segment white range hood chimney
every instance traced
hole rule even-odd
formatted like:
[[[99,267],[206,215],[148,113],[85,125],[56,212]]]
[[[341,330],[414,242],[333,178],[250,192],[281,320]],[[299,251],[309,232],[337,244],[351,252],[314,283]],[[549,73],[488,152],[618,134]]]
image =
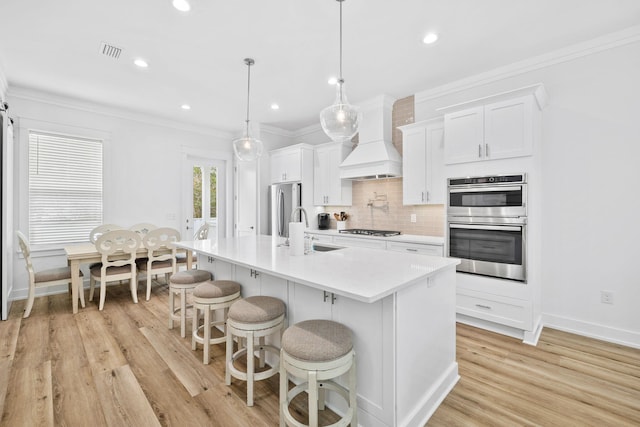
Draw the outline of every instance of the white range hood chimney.
[[[362,121],[359,127],[359,143],[353,151],[340,165],[340,175],[341,179],[364,180],[397,177],[402,176],[402,158],[392,143],[392,110],[395,99],[385,95],[381,95],[369,101],[359,105],[362,111]]]

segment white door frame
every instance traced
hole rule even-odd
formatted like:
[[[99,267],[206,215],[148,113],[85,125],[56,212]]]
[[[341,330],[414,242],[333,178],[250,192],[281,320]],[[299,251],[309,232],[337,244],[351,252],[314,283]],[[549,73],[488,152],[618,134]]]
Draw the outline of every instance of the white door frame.
[[[213,150],[205,150],[182,146],[182,165],[181,169],[182,185],[181,216],[180,221],[181,225],[181,229],[184,229],[186,219],[192,217],[189,211],[191,202],[190,197],[193,189],[192,170],[193,163],[204,163],[209,164],[218,168],[218,200],[223,202],[222,210],[218,205],[218,237],[221,238],[233,236],[233,162],[232,153]],[[182,240],[191,240],[191,236],[184,235]]]

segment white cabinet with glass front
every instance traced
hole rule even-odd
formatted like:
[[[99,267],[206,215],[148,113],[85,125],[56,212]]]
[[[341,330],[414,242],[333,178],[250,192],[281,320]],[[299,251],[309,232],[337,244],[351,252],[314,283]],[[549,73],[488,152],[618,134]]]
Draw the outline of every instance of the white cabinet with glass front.
[[[315,147],[314,165],[314,205],[319,206],[350,206],[352,203],[352,184],[350,180],[342,179],[340,177],[339,167],[342,162],[351,151],[351,143],[331,143],[319,145]]]
[[[444,163],[443,155],[444,151],[444,131],[442,118],[439,118],[398,127],[403,132],[403,205],[443,204],[445,200],[445,188]]]

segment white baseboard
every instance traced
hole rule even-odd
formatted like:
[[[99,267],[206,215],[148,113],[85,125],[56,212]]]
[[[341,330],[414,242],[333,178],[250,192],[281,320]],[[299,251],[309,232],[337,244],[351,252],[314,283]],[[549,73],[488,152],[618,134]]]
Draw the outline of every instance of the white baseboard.
[[[543,313],[543,324],[547,327],[609,342],[635,348],[640,348],[640,332],[631,331],[593,323],[583,321],[566,317]]]

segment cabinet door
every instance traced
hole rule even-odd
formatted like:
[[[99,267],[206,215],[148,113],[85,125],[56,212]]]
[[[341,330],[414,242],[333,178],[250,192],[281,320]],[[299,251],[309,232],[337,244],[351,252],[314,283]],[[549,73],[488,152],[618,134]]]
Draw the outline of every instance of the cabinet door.
[[[485,155],[487,159],[498,159],[532,155],[533,143],[533,96],[528,96],[486,105],[484,113],[485,143]]]
[[[333,243],[337,245],[351,247],[360,247],[376,249],[386,249],[386,242],[383,240],[360,238],[347,237],[339,236],[335,236]]]
[[[445,144],[444,151],[446,164],[451,164],[469,162],[480,160],[484,157],[484,107],[481,106],[445,115]]]
[[[424,197],[427,204],[445,204],[446,182],[444,167],[444,129],[442,124],[427,127],[426,132],[427,149],[426,158],[426,187],[427,193]]]
[[[328,197],[327,184],[328,174],[327,172],[329,168],[327,166],[329,162],[329,150],[325,148],[315,150],[314,159],[314,205],[319,206],[323,206],[328,204]]]
[[[271,183],[293,182],[301,180],[301,158],[302,154],[300,148],[294,148],[296,149],[287,150],[280,152],[272,153],[271,158]]]
[[[403,133],[403,205],[412,205],[423,204],[426,200],[426,194],[427,154],[427,148],[425,136],[425,129],[420,128],[407,131]]]
[[[242,284],[241,293],[242,297],[245,298],[251,296],[261,295],[260,276],[256,276],[256,270],[236,265],[235,268],[235,280]]]
[[[443,256],[443,246],[426,244],[409,243],[401,242],[396,242],[388,241],[387,244],[387,250],[409,253],[429,255],[438,256]]]
[[[313,288],[293,282],[289,282],[289,314],[288,323],[291,325],[305,320],[318,319],[325,319],[330,320],[332,315],[331,294],[318,289]]]

